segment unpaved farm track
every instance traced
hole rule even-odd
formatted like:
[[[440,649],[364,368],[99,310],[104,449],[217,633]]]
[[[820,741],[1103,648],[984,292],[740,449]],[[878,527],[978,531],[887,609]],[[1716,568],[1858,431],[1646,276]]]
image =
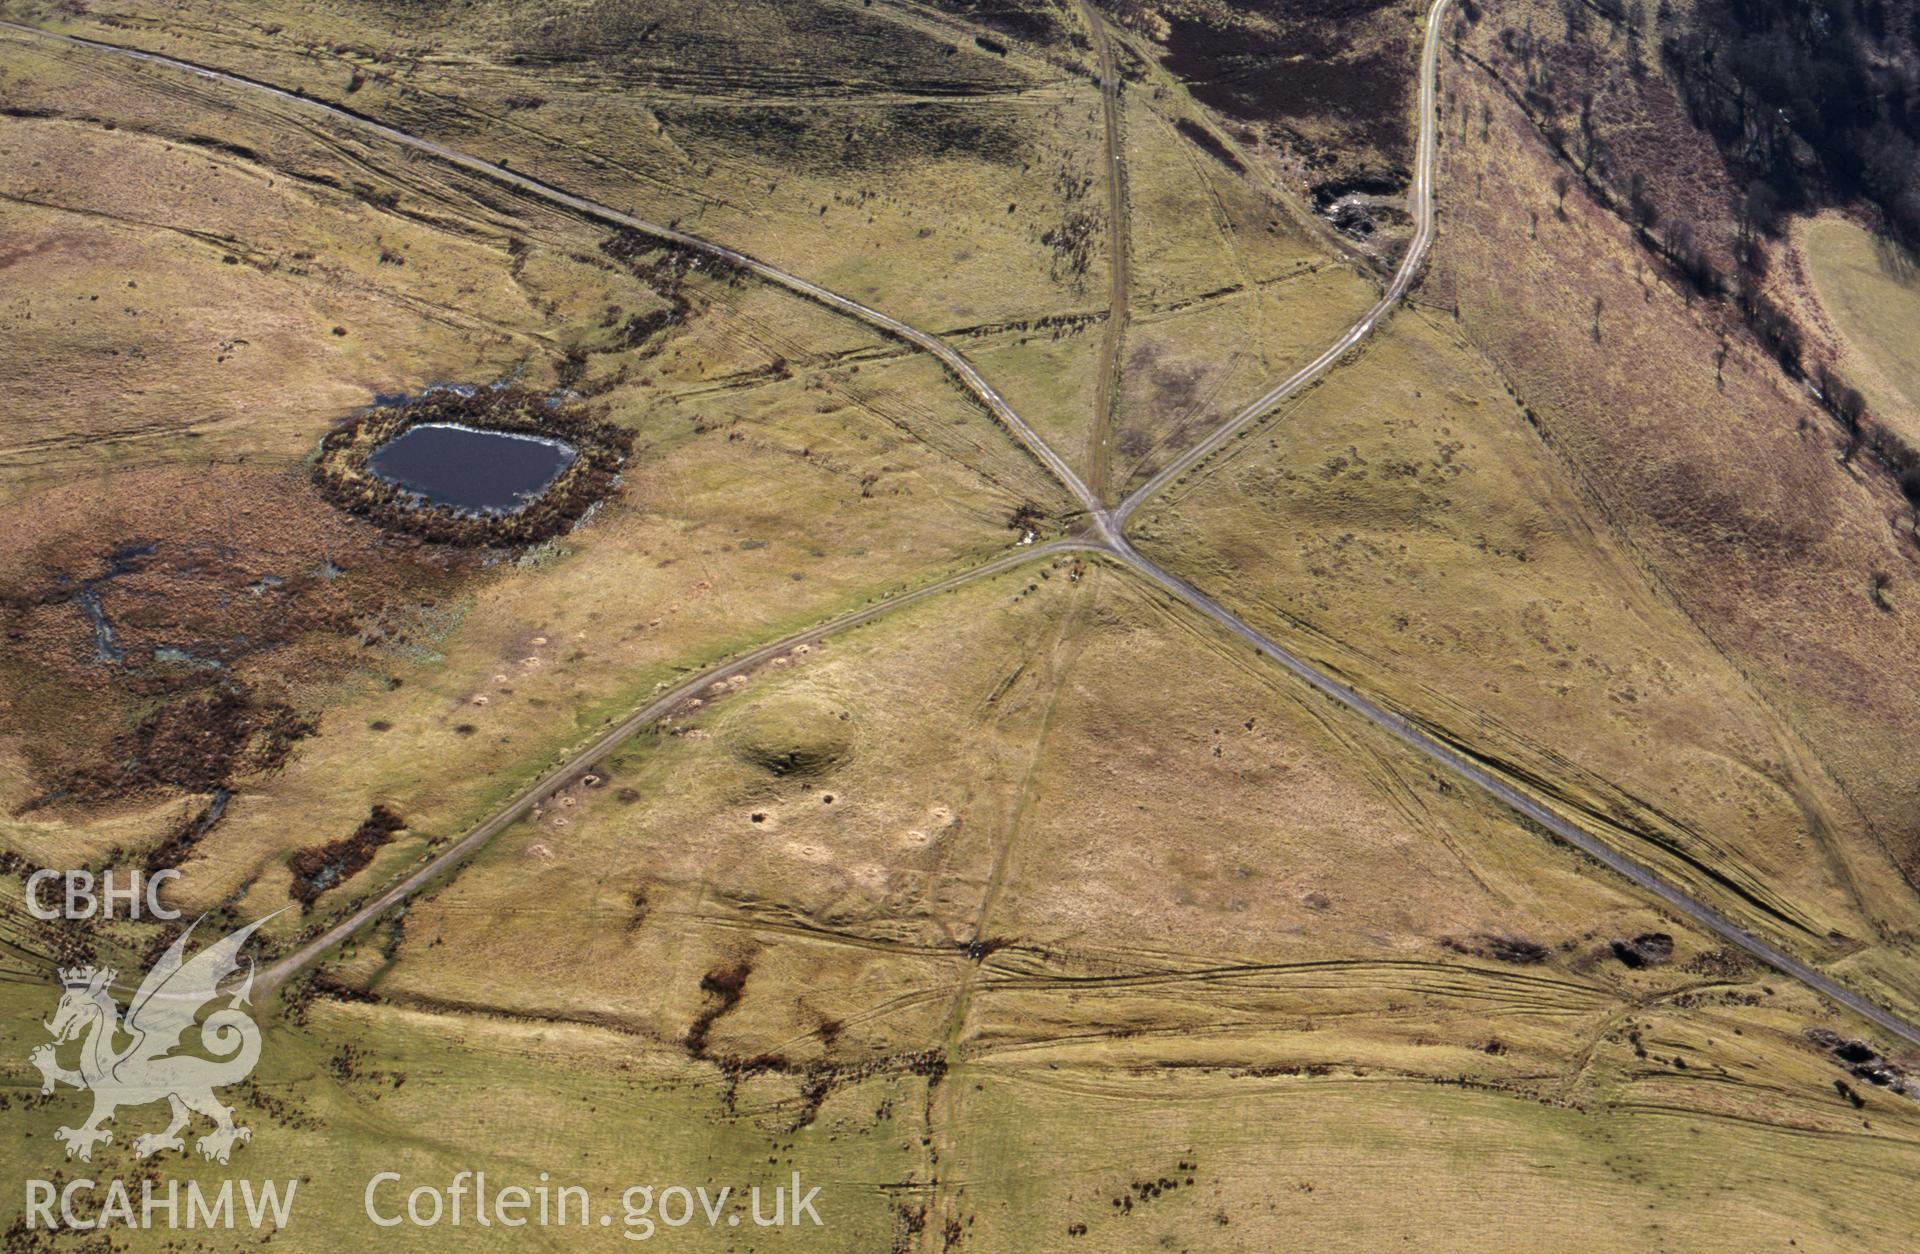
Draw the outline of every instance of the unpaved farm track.
[[[1313,688],[1639,886],[1670,909],[1887,1032],[1920,1047],[1920,1027],[1872,1002],[1750,932],[1396,711],[1385,708],[1276,644],[1191,585],[1135,551],[1122,534],[1127,519],[1140,504],[1199,465],[1286,398],[1328,370],[1377,328],[1412,287],[1435,236],[1434,176],[1440,29],[1450,0],[1432,0],[1419,58],[1418,136],[1410,205],[1416,232],[1379,301],[1319,356],[1236,413],[1110,511],[962,355],[934,335],[732,249],[660,226],[349,111],[249,79],[157,54],[0,21],[1,28],[192,73],[277,97],[593,218],[718,258],[878,328],[937,357],[1086,509],[1090,534],[1025,550],[816,626],[703,673],[646,705],[552,770],[425,865],[263,972],[263,983],[277,985],[453,867],[523,816],[553,787],[595,763],[612,748],[713,682],[741,673],[793,647],[871,620],[889,611],[1053,553],[1077,550],[1105,555],[1222,626]]]
[[[1109,316],[1103,329],[1086,463],[1093,492],[1104,501],[1110,474],[1110,444],[1114,410],[1119,400],[1122,350],[1129,316],[1129,257],[1128,198],[1121,126],[1121,82],[1101,11],[1092,0],[1081,0],[1081,10],[1092,40],[1099,67],[1108,183],[1110,300]]]
[[[255,983],[264,996],[326,952],[411,896],[527,815],[546,795],[594,766],[619,745],[714,684],[748,672],[799,647],[868,623],[888,613],[1061,552],[1096,551],[1098,546],[1070,538],[1022,549],[983,565],[880,601],[762,646],[736,658],[707,669],[658,696],[517,793],[513,799],[408,876],[295,950],[261,970]]]

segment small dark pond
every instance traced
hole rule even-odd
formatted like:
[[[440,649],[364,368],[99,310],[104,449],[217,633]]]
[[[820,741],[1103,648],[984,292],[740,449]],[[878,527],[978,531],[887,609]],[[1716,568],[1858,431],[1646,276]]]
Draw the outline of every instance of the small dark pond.
[[[452,424],[424,423],[410,427],[372,452],[366,463],[370,473],[418,494],[428,502],[481,513],[510,513],[520,509],[539,496],[575,460],[577,449],[563,442],[531,435],[483,430]]]

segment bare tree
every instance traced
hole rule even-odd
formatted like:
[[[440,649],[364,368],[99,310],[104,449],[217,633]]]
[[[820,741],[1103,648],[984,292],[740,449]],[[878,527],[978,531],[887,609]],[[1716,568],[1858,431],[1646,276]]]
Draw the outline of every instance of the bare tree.
[[[1658,207],[1653,201],[1644,174],[1634,170],[1629,181],[1629,205],[1633,222],[1641,231],[1651,231],[1659,216]]]
[[[1920,466],[1910,466],[1899,476],[1899,485],[1912,510],[1912,517],[1910,523],[1910,532],[1920,540]]]

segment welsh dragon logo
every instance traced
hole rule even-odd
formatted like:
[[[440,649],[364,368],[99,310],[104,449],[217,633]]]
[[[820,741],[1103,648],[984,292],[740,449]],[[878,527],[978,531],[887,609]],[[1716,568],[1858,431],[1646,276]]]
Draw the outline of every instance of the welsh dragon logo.
[[[216,1127],[195,1143],[202,1156],[226,1164],[233,1146],[250,1140],[251,1130],[234,1124],[231,1108],[218,1101],[213,1090],[245,1080],[257,1063],[262,1042],[257,1024],[240,1008],[247,1005],[254,974],[251,961],[244,981],[222,993],[219,985],[238,968],[237,955],[264,917],[186,959],[186,944],[198,922],[188,928],[149,971],[129,1005],[124,1023],[110,988],[117,971],[86,966],[58,972],[65,990],[51,1021],[43,1023],[56,1042],[35,1047],[28,1059],[43,1075],[42,1094],[49,1094],[61,1083],[93,1092],[92,1115],[79,1127],[60,1127],[55,1133],[70,1157],[89,1162],[95,1144],[112,1142],[113,1131],[102,1126],[120,1108],[167,1100],[172,1116],[164,1131],[134,1137],[133,1150],[141,1156],[185,1148],[180,1134],[196,1112],[213,1120]],[[57,1048],[84,1036],[77,1070],[60,1066]],[[196,1029],[200,1046],[211,1058],[175,1052],[190,1029]],[[224,994],[227,1003],[199,1021],[200,1010]]]

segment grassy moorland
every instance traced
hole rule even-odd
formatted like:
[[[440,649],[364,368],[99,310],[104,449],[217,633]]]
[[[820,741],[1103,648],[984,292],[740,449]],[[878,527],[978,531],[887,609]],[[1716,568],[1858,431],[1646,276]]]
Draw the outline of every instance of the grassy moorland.
[[[1892,242],[1834,216],[1805,220],[1797,238],[1812,292],[1844,352],[1839,369],[1863,391],[1873,412],[1912,442],[1920,442],[1920,366],[1908,344],[1913,328],[1920,323],[1920,285],[1912,256]]]
[[[1439,252],[1434,297],[1457,303],[1462,327],[1533,416],[1541,440],[1574,477],[1595,527],[1616,536],[1661,593],[1744,678],[1804,748],[1796,794],[1832,800],[1805,804],[1812,831],[1854,831],[1847,860],[1898,869],[1889,903],[1909,894],[1918,863],[1903,820],[1915,784],[1897,749],[1920,714],[1912,700],[1915,617],[1903,608],[1915,570],[1908,509],[1889,473],[1871,459],[1846,457],[1846,436],[1768,352],[1729,320],[1726,306],[1694,297],[1647,256],[1625,222],[1575,188],[1561,217],[1551,188],[1552,157],[1534,127],[1470,68],[1457,77],[1462,125],[1446,146],[1450,179],[1482,190],[1461,208]],[[1875,907],[1886,940],[1899,943],[1906,910]],[[1483,133],[1477,121],[1483,103],[1493,124]]]
[[[30,116],[8,124],[16,275],[9,317],[14,401],[38,420],[17,426],[6,469],[11,694],[4,769],[15,849],[43,863],[156,845],[214,784],[241,789],[217,831],[187,858],[186,900],[200,905],[284,893],[289,849],[346,837],[376,801],[400,807],[417,842],[448,833],[669,675],[1012,544],[1008,518],[1023,504],[1054,510],[1058,491],[930,362],[894,352],[874,333],[773,287],[692,269],[524,201],[502,209],[489,190],[345,137],[313,133],[278,111],[146,71],[89,66],[9,40],[7,99]],[[504,565],[472,553],[395,542],[318,499],[305,464],[324,433],[378,396],[499,380],[573,391],[579,404],[633,431],[639,453],[618,494],[573,534]],[[217,736],[152,725],[155,707],[204,710],[210,691],[242,693]],[[243,761],[280,710],[312,724],[270,775]],[[109,665],[76,588],[93,586],[119,661]],[[172,762],[136,778],[112,766],[130,742]],[[21,809],[85,780],[90,804]]]
[[[1284,643],[1541,786],[1563,804],[1618,828],[1638,854],[1735,912],[1831,958],[1850,954],[1862,940],[1906,955],[1899,922],[1907,891],[1895,866],[1797,737],[1645,575],[1600,519],[1585,514],[1580,485],[1548,451],[1498,376],[1447,321],[1409,312],[1360,359],[1287,407],[1203,482],[1147,506],[1137,526],[1141,547],[1186,570]],[[1902,998],[1912,997],[1912,974],[1896,981]]]
[[[1908,1100],[1868,1090],[1859,1109],[1834,1090],[1850,1077],[1804,1035],[1832,1022],[1815,1002],[1640,902],[1635,893],[1444,781],[1392,740],[1298,692],[1120,571],[1095,561],[1045,558],[773,664],[704,698],[488,847],[461,875],[346,950],[316,987],[295,989],[255,1083],[236,1095],[253,1175],[300,1174],[312,1202],[300,1249],[363,1232],[358,1193],[375,1169],[437,1181],[464,1167],[509,1180],[543,1170],[606,1198],[632,1182],[769,1183],[794,1171],[822,1187],[823,1249],[961,1230],[987,1248],[1063,1240],[1077,1227],[1127,1249],[1185,1232],[1222,1243],[1423,1233],[1444,1243],[1624,1223],[1686,1243],[1786,1223],[1804,1245],[1889,1237],[1904,1221],[1893,1179],[1911,1166],[1920,1125]],[[46,990],[12,983],[3,1039],[23,1053]],[[1496,1174],[1506,1202],[1492,1218],[1432,1201]],[[1671,949],[1630,968],[1611,942],[1660,932]],[[21,1112],[36,1145],[67,1108],[53,1101]],[[1391,1199],[1368,1182],[1381,1163],[1395,1174]],[[98,1169],[130,1169],[123,1148],[108,1146]]]
[[[1104,198],[1098,193],[1100,97],[1062,47],[992,52],[918,6],[748,3],[711,11],[619,0],[591,0],[530,14],[512,3],[411,6],[401,11],[362,3],[208,6],[187,23],[139,6],[90,6],[77,16],[52,5],[12,5],[24,19],[205,62],[348,107],[648,218],[717,239],[935,330],[1081,310],[1105,291]]]
[[[1434,1245],[1896,1246],[1910,1230],[1920,1116],[1888,1045],[1486,798],[1100,556],[1053,548],[705,685],[258,1009],[268,1047],[254,1079],[223,1094],[257,1131],[231,1171],[303,1180],[295,1250],[401,1240],[361,1214],[371,1173],[578,1182],[615,1221],[624,1187],[819,1185],[826,1228],[783,1234],[782,1245],[899,1250]],[[269,955],[394,883],[584,744],[707,666],[1072,527],[1074,503],[934,359],[829,307],[255,91],[27,37],[0,34],[0,372],[9,406],[0,458],[0,1056],[7,1178],[52,1170],[81,1095],[41,1098],[28,1058],[68,962],[143,968],[161,929],[39,924],[21,908],[20,875],[37,864],[178,867],[175,903],[221,922],[271,913]],[[1689,290],[1673,244],[1621,216],[1602,175],[1574,180],[1537,80],[1594,60],[1501,37],[1509,23],[1632,60],[1633,33],[1522,2],[1461,20],[1442,74],[1441,240],[1417,296],[1334,371],[1134,516],[1133,541],[1297,653],[1520,780],[1698,897],[1903,1013],[1920,1005],[1914,937],[1912,546],[1897,488],[1720,303]],[[1370,304],[1404,227],[1415,23],[1402,10],[1008,0],[688,6],[626,0],[392,6],[335,0],[172,7],[18,1],[7,15],[276,83],[762,258],[947,338],[1112,500],[1317,351]],[[374,403],[498,382],[633,440],[615,489],[557,540],[514,548],[432,543],[327,502],[313,482],[320,441]],[[1895,301],[1830,230],[1805,247],[1835,334],[1899,388],[1899,341],[1845,310]],[[1609,96],[1594,129],[1628,156],[1679,115],[1651,71],[1631,113]],[[213,1181],[230,1174],[184,1154],[136,1163],[133,1110],[88,1173]],[[697,1226],[676,1235],[706,1249],[760,1238]],[[491,1247],[499,1234],[466,1227],[435,1241]]]

